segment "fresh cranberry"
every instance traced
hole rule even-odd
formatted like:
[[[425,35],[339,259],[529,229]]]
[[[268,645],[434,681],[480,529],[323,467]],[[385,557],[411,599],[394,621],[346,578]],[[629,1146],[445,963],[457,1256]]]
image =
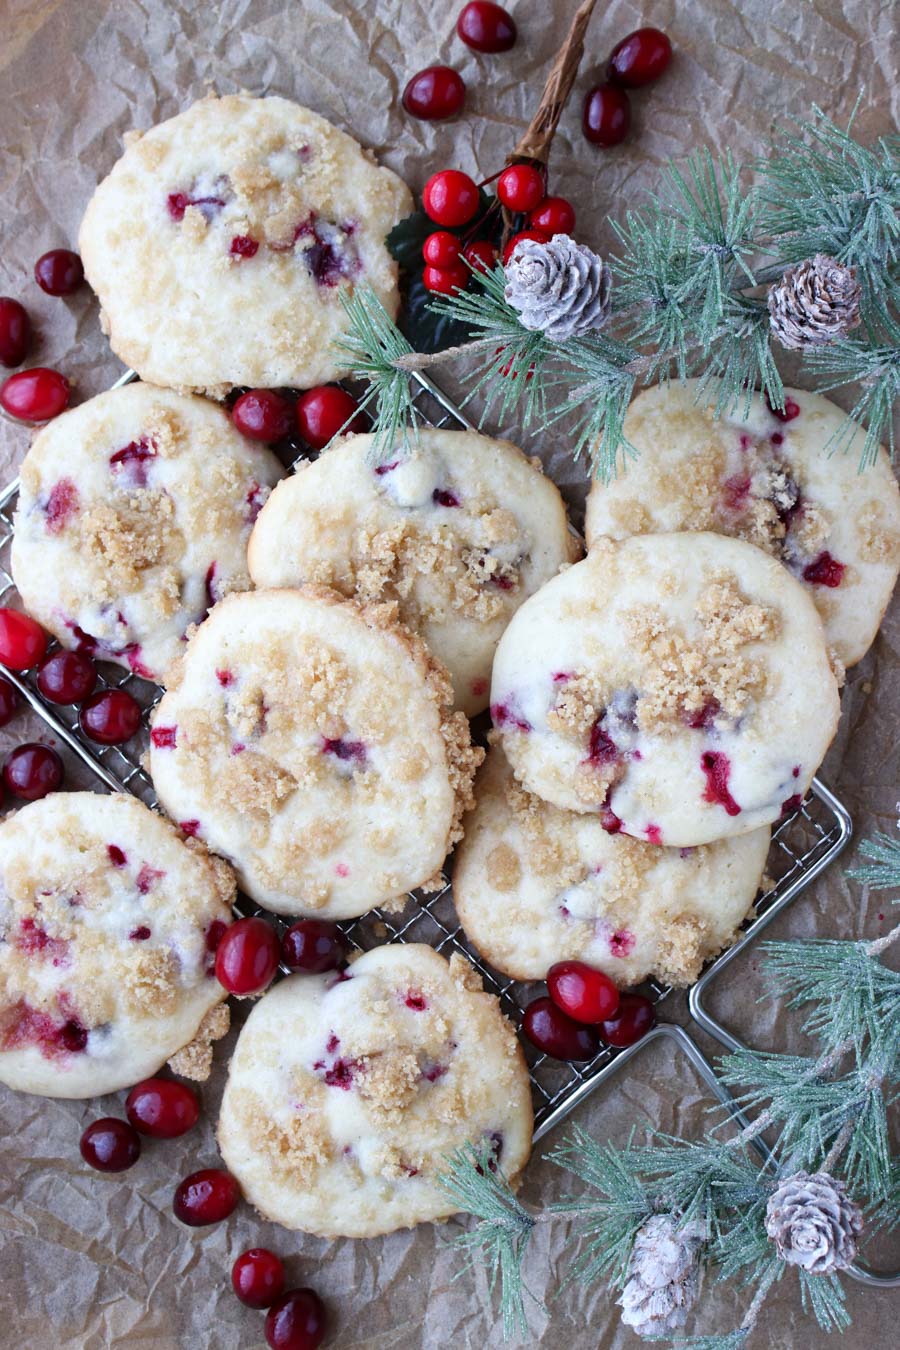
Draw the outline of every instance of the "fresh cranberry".
[[[483,239],[476,239],[465,247],[463,255],[465,261],[474,272],[485,273],[492,271],[499,255],[499,250],[491,241]]]
[[[501,203],[510,210],[516,212],[530,212],[544,200],[545,190],[544,174],[533,166],[525,164],[514,164],[504,170],[497,181],[496,194]]]
[[[639,88],[656,80],[665,72],[671,60],[672,48],[669,38],[661,31],[652,27],[644,27],[633,32],[617,44],[610,56],[607,77],[612,83],[625,88]]]
[[[268,1308],[282,1293],[285,1281],[284,1265],[277,1255],[265,1248],[251,1248],[240,1255],[235,1261],[232,1268],[232,1288],[240,1301],[251,1308],[260,1309]]]
[[[80,1141],[81,1156],[91,1167],[104,1172],[118,1172],[126,1170],[137,1162],[141,1151],[140,1139],[130,1124],[117,1118],[108,1117],[92,1122],[82,1133]]]
[[[316,974],[336,969],[344,957],[346,949],[343,934],[334,922],[310,918],[297,921],[285,933],[282,942],[282,959],[290,970]]]
[[[614,85],[602,84],[590,90],[584,98],[582,124],[585,138],[593,144],[608,148],[617,145],[627,136],[630,126],[630,103],[624,90]]]
[[[194,1228],[223,1221],[232,1213],[241,1199],[240,1189],[234,1177],[223,1169],[202,1169],[184,1178],[176,1189],[173,1202],[174,1215],[183,1223]]]
[[[617,1048],[622,1048],[632,1045],[654,1026],[656,1019],[654,1007],[649,999],[639,994],[626,993],[621,996],[618,1010],[614,1017],[604,1021],[600,1026],[600,1034],[606,1043]]]
[[[47,640],[44,631],[36,621],[25,613],[3,606],[0,610],[0,662],[9,669],[15,671],[24,671],[35,665],[45,653]]]
[[[73,704],[81,702],[93,692],[97,678],[97,670],[91,658],[85,653],[77,651],[58,650],[45,657],[38,667],[37,681],[38,689],[45,699],[55,704]]]
[[[271,1306],[265,1320],[265,1336],[271,1350],[316,1350],[324,1338],[327,1326],[326,1312],[321,1301],[313,1290],[304,1288],[290,1291]]]
[[[357,433],[365,430],[365,419],[360,415],[358,403],[347,391],[335,385],[321,385],[307,391],[299,399],[296,406],[296,420],[301,436],[314,449],[321,450],[342,430]]]
[[[525,1011],[522,1024],[525,1033],[538,1050],[557,1059],[566,1060],[587,1060],[593,1058],[599,1051],[599,1039],[595,1029],[576,1022],[565,1013],[548,997],[540,997],[529,1004]]]
[[[402,96],[402,104],[407,113],[422,120],[439,120],[454,116],[461,111],[465,101],[466,86],[458,72],[448,66],[436,65],[420,70],[408,81]]]
[[[68,405],[70,394],[69,382],[63,375],[49,368],[36,367],[11,375],[0,387],[0,406],[12,417],[25,422],[40,423],[48,421],[62,413]]]
[[[20,700],[19,694],[14,685],[8,680],[0,675],[0,727],[6,726],[11,720],[17,711]]]
[[[34,269],[35,280],[42,290],[52,296],[65,296],[73,293],[84,282],[84,271],[81,259],[77,253],[66,249],[56,249],[43,254],[36,263]]]
[[[426,239],[422,251],[423,259],[429,266],[439,268],[447,268],[459,263],[462,248],[461,241],[453,234],[445,230],[432,232]]]
[[[826,550],[821,553],[810,563],[805,566],[802,573],[803,579],[809,584],[831,588],[836,588],[841,585],[846,569],[846,565],[838,561]]]
[[[59,788],[63,779],[63,763],[56,751],[41,743],[27,743],[18,747],[11,752],[4,763],[2,773],[3,782],[11,794],[26,801],[34,801],[42,798]]]
[[[552,237],[556,234],[571,234],[574,229],[576,218],[574,208],[568,200],[559,196],[548,196],[530,213],[529,226],[543,231]]]
[[[471,0],[462,10],[457,21],[457,33],[461,40],[469,47],[479,52],[493,54],[510,50],[516,42],[517,28],[513,18],[499,5],[487,0]]]
[[[240,996],[251,996],[261,993],[271,982],[277,970],[280,958],[280,944],[274,928],[264,919],[257,917],[243,918],[231,925],[223,935],[216,950],[215,972],[219,981],[230,993]]]
[[[607,975],[578,960],[569,960],[555,963],[550,969],[547,976],[548,991],[555,1004],[578,1023],[595,1024],[606,1020],[614,1015],[619,1005],[619,993],[617,987]]]
[[[79,723],[84,734],[93,740],[102,744],[118,744],[129,740],[139,730],[141,719],[141,709],[138,703],[127,691],[116,689],[106,689],[93,694],[84,702],[79,715]]]
[[[430,266],[426,266],[423,271],[423,283],[429,291],[440,294],[449,294],[465,289],[470,278],[470,272],[464,265],[459,264],[450,268],[444,269]]]
[[[531,240],[542,243],[548,243],[551,237],[542,230],[534,229],[527,229],[512,236],[508,241],[503,252],[503,262],[504,266],[508,265],[513,253],[520,242]]]
[[[473,219],[479,209],[479,190],[470,176],[458,170],[446,169],[434,174],[425,185],[422,196],[422,207],[431,220],[438,224],[453,227],[464,225]]]
[[[196,1095],[188,1086],[173,1080],[161,1078],[150,1078],[138,1084],[130,1091],[126,1100],[126,1113],[132,1126],[141,1133],[155,1138],[168,1139],[180,1137],[195,1126],[199,1117],[199,1105]]]
[[[252,389],[240,396],[231,411],[232,420],[237,430],[250,439],[271,443],[277,442],[290,434],[294,427],[294,408],[288,400],[274,391],[266,389]]]
[[[0,297],[0,364],[7,367],[14,367],[22,363],[29,349],[31,336],[30,320],[27,312],[20,302],[10,297]]]

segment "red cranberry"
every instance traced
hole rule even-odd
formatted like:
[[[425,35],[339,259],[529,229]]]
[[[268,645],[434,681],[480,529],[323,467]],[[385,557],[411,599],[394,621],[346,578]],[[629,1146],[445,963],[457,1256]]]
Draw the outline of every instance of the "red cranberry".
[[[500,6],[488,0],[472,0],[462,10],[457,21],[457,34],[465,44],[476,51],[493,54],[507,51],[514,46],[517,36],[517,27],[512,17]]]
[[[619,993],[617,987],[607,975],[578,960],[569,960],[553,964],[547,976],[547,983],[550,996],[559,1007],[577,1022],[593,1024],[605,1021],[614,1015],[619,1005]]]
[[[132,1126],[141,1133],[157,1138],[168,1139],[180,1137],[195,1126],[199,1117],[199,1105],[196,1095],[188,1086],[173,1080],[161,1078],[150,1078],[138,1084],[130,1091],[126,1100],[126,1113]]]
[[[332,385],[321,385],[307,391],[299,399],[296,406],[296,420],[301,436],[314,449],[323,449],[340,431],[359,433],[366,429],[365,419],[359,413],[359,406],[352,396],[340,387]]]
[[[664,73],[670,63],[672,52],[671,42],[664,33],[654,27],[645,27],[635,31],[618,43],[611,54],[607,74],[608,81],[626,88],[638,88],[655,81]]]
[[[630,103],[624,90],[614,85],[602,84],[590,89],[584,100],[582,122],[584,135],[591,143],[607,148],[617,145],[627,136],[630,126]]]
[[[10,793],[19,798],[28,801],[38,800],[59,788],[63,779],[63,764],[59,755],[48,746],[38,743],[26,743],[11,752],[4,763],[2,773],[3,781]]]
[[[321,973],[336,969],[344,957],[346,949],[344,940],[340,930],[335,923],[317,919],[302,919],[292,925],[284,935],[282,943],[282,959],[289,969],[309,973]]]
[[[642,995],[625,993],[621,996],[616,1016],[601,1023],[599,1030],[604,1041],[611,1046],[622,1048],[632,1045],[654,1026],[656,1019],[655,1010],[650,1000]]]
[[[127,691],[115,689],[106,689],[93,694],[84,702],[79,715],[80,727],[87,737],[102,744],[119,744],[133,737],[140,727],[141,711],[139,704]]]
[[[0,610],[0,662],[12,671],[24,671],[35,665],[45,653],[47,640],[44,631],[36,621],[22,612],[3,606]]]
[[[276,442],[290,435],[294,427],[294,408],[288,400],[274,391],[265,389],[252,389],[241,395],[232,408],[231,416],[236,429],[250,439],[271,443]]]
[[[492,271],[499,255],[499,250],[491,241],[483,239],[477,239],[468,244],[464,250],[463,257],[474,272],[485,273]]]
[[[84,282],[84,272],[82,262],[78,254],[68,249],[56,249],[43,254],[36,263],[34,269],[35,279],[43,291],[52,296],[62,296],[72,294]]]
[[[70,394],[69,382],[63,375],[49,368],[37,367],[12,374],[0,387],[0,406],[12,417],[25,422],[40,423],[48,421],[62,413],[68,405]]]
[[[552,237],[555,234],[572,234],[575,224],[575,211],[568,199],[558,196],[548,196],[530,213],[529,226],[543,231]]]
[[[73,704],[81,702],[93,692],[97,678],[97,670],[92,660],[85,652],[60,650],[45,657],[38,668],[37,681],[38,689],[45,699],[55,704]]]
[[[126,1170],[137,1162],[141,1151],[140,1139],[130,1124],[117,1118],[109,1117],[92,1122],[83,1132],[80,1141],[81,1156],[91,1167],[104,1172],[118,1172]]]
[[[544,198],[545,193],[544,176],[540,170],[530,165],[522,164],[515,164],[510,166],[501,173],[497,182],[496,193],[500,202],[510,210],[517,212],[528,212],[538,206]]]
[[[6,726],[11,720],[17,711],[20,700],[19,693],[10,681],[0,676],[0,727]]]
[[[459,263],[462,245],[460,240],[454,235],[448,231],[435,231],[426,238],[422,251],[424,261],[433,268],[448,268]]]
[[[421,70],[410,79],[403,92],[402,103],[407,113],[422,120],[439,120],[453,116],[461,111],[465,100],[466,86],[458,72],[448,66],[436,65]]]
[[[234,1177],[223,1169],[202,1169],[184,1178],[176,1189],[173,1202],[174,1215],[182,1222],[194,1228],[220,1222],[231,1214],[241,1199],[240,1189]]]
[[[326,1312],[320,1299],[312,1289],[291,1290],[272,1305],[265,1319],[265,1336],[271,1350],[317,1350],[325,1336],[327,1324]]]
[[[470,176],[458,170],[446,169],[435,174],[426,182],[422,196],[423,208],[430,219],[441,225],[455,227],[467,224],[473,219],[479,209],[479,189]]]
[[[9,367],[15,367],[24,360],[30,345],[31,333],[30,319],[27,312],[20,302],[10,297],[0,297],[0,364]]]
[[[277,1255],[265,1248],[252,1248],[241,1254],[235,1261],[232,1268],[232,1287],[239,1300],[250,1308],[261,1309],[268,1308],[282,1294],[285,1280],[284,1264]]]
[[[257,917],[243,918],[231,925],[223,935],[216,950],[215,972],[219,981],[230,993],[240,996],[251,996],[261,993],[271,982],[277,970],[280,958],[280,944],[274,928],[264,919]]]
[[[503,252],[503,261],[504,267],[508,264],[518,244],[526,240],[532,240],[543,243],[549,242],[550,236],[540,229],[527,229],[512,236],[508,241]]]
[[[469,271],[462,263],[447,269],[426,266],[423,271],[423,283],[429,291],[440,294],[450,294],[466,288],[471,275]]]
[[[598,1053],[600,1045],[597,1031],[593,1028],[578,1023],[568,1016],[548,997],[541,997],[531,1002],[525,1011],[522,1025],[525,1033],[538,1050],[560,1060],[589,1060]]]

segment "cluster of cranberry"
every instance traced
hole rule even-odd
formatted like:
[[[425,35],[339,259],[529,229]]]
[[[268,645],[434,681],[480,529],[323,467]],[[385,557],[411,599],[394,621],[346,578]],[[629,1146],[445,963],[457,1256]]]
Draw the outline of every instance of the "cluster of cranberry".
[[[664,33],[654,27],[644,27],[630,34],[614,48],[608,61],[606,80],[588,91],[583,102],[582,124],[585,137],[593,144],[607,148],[619,144],[627,135],[630,128],[631,110],[627,90],[640,88],[657,80],[665,71],[670,63],[672,52],[671,42]]]
[[[282,962],[289,971],[310,974],[319,974],[338,969],[346,957],[346,944],[340,929],[331,921],[309,918],[299,920],[286,930],[281,941],[272,925],[262,917],[249,917],[237,921],[226,930],[216,948],[216,977],[228,992],[237,996],[248,997],[259,995],[268,987]]]
[[[434,65],[417,72],[407,83],[402,98],[403,108],[411,115],[423,120],[440,120],[460,113],[465,101],[466,87],[463,78],[454,68],[444,65]],[[506,10],[489,0],[472,0],[462,10],[457,20],[456,31],[461,40],[473,50],[487,54],[505,52],[514,46],[517,36],[516,24]]]
[[[522,1027],[532,1044],[543,1053],[561,1060],[591,1060],[598,1054],[603,1044],[620,1049],[635,1044],[654,1024],[656,1019],[652,1002],[643,995],[631,993],[621,994],[612,980],[602,972],[574,959],[556,963],[547,974],[549,997],[536,998],[525,1010]]]
[[[47,367],[36,367],[16,373],[7,378],[0,388],[0,406],[11,416],[20,420],[37,423],[48,421],[62,412],[68,405],[70,394],[69,381],[60,373]],[[29,314],[21,302],[11,297],[2,296],[0,300],[0,364],[10,369],[22,364],[31,348],[32,327]],[[41,256],[34,267],[35,281],[46,294],[57,297],[70,295],[80,287],[85,278],[80,256],[68,249],[55,249]]]
[[[298,395],[290,391],[278,391],[270,389],[251,389],[241,393],[232,406],[231,414],[235,427],[245,436],[253,440],[274,444],[284,443],[295,448],[294,437],[298,432],[303,441],[314,450],[321,450],[341,431],[360,432],[366,429],[365,419],[360,414],[358,404],[347,391],[335,385],[321,385]]]

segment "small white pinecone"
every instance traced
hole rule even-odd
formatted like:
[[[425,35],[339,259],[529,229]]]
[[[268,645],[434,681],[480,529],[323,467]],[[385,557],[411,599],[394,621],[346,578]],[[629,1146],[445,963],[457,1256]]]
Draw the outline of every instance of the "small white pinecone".
[[[560,342],[572,337],[581,336],[604,325],[610,314],[611,273],[606,263],[588,247],[577,243],[569,235],[557,234],[548,243],[525,239],[516,246],[505,269],[507,281],[504,294],[507,302],[518,312],[522,326],[531,331],[542,331],[551,341]]]
[[[828,344],[859,325],[861,288],[856,278],[856,268],[845,266],[827,255],[819,254],[787,270],[779,282],[771,286],[768,293],[768,305],[772,333],[784,348],[796,350]]]
[[[703,1226],[695,1223],[679,1228],[675,1217],[659,1214],[648,1219],[638,1231],[629,1261],[626,1284],[617,1302],[623,1309],[621,1321],[642,1336],[665,1335],[683,1327],[698,1295],[700,1280],[700,1248],[705,1236]]]
[[[862,1227],[862,1210],[847,1196],[845,1183],[824,1172],[811,1174],[801,1171],[782,1180],[768,1200],[765,1223],[767,1234],[774,1242],[779,1256],[788,1264],[798,1266],[811,1274],[826,1275],[851,1266],[857,1251],[856,1238]]]

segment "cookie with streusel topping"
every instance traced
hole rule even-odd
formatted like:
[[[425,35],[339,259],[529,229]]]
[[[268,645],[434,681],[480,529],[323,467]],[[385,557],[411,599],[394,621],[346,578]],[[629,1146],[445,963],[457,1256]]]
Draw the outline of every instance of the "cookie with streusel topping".
[[[516,1035],[501,1013],[496,998],[483,991],[479,977],[458,953],[448,961],[425,944],[394,944],[367,951],[341,975],[295,976],[282,981],[255,1006],[239,1037],[231,1063],[217,1134],[223,1158],[249,1201],[264,1215],[288,1227],[328,1237],[369,1237],[449,1217],[457,1208],[437,1182],[451,1154],[468,1144],[483,1149],[513,1182],[528,1159],[533,1131],[528,1073]]]
[[[599,815],[565,811],[540,799],[516,781],[499,746],[493,746],[475,780],[476,807],[466,820],[466,833],[457,850],[453,875],[453,901],[468,939],[494,968],[518,980],[542,980],[556,961],[578,958],[603,971],[621,987],[629,987],[650,976],[680,987],[695,981],[705,961],[733,942],[759,888],[771,836],[768,825],[742,835],[691,848],[667,848],[604,829]]]
[[[181,666],[152,717],[150,769],[162,805],[176,821],[234,864],[243,887],[257,902],[279,913],[343,918],[359,915],[418,886],[434,884],[448,851],[461,835],[460,819],[471,802],[471,781],[484,752],[472,746],[465,715],[453,711],[450,678],[419,640],[397,623],[394,606],[360,606],[323,587],[308,587],[298,590],[262,590],[231,596],[219,604],[189,641]]]
[[[116,354],[144,378],[160,385],[223,396],[233,386],[311,386],[344,373],[332,342],[347,326],[341,299],[360,285],[370,286],[393,317],[398,307],[397,268],[384,243],[390,230],[413,209],[410,191],[392,171],[378,166],[354,139],[315,113],[284,98],[241,95],[204,98],[174,118],[128,138],[123,155],[93,193],[80,230],[79,247],[88,280],[100,298],[102,322]]]
[[[270,587],[315,582],[331,585],[347,596],[364,601],[396,600],[402,621],[422,637],[453,678],[457,706],[471,716],[487,707],[493,654],[502,631],[522,601],[581,552],[567,526],[564,503],[556,486],[515,445],[473,433],[421,428],[407,453],[400,449],[374,460],[372,435],[353,436],[282,482],[262,510],[251,537],[247,560],[255,585]]]
[[[840,701],[820,619],[806,589],[774,558],[744,541],[710,533],[640,535],[618,543],[600,539],[585,559],[546,584],[520,608],[501,639],[493,666],[491,713],[516,777],[531,791],[557,806],[580,812],[597,812],[607,830],[673,846],[694,846],[768,825],[805,792],[835,732]]]
[[[236,886],[230,868],[198,843],[182,840],[172,825],[131,796],[81,792],[53,794],[6,817],[0,829],[0,1082],[16,1089],[53,1097],[82,1098],[115,1091],[156,1072],[168,1058],[178,1073],[206,1079],[212,1061],[211,1042],[227,1032],[229,1020],[224,990],[214,976],[215,947],[230,922]]]
[[[150,680],[164,681],[166,668],[182,652],[186,628],[203,619],[211,605],[228,593],[250,588],[245,549],[256,516],[283,471],[273,453],[239,435],[225,412],[212,402],[135,382],[99,395],[56,419],[38,434],[23,461],[12,551],[12,573],[26,609],[65,645],[115,662]]]
[[[633,401],[625,421],[625,435],[639,453],[611,483],[594,482],[587,504],[586,531],[589,545],[601,537],[620,539],[636,534],[689,530],[710,530],[745,539],[779,558],[809,591],[824,622],[828,641],[845,667],[859,661],[873,642],[900,570],[900,492],[886,451],[879,449],[872,464],[860,472],[865,432],[859,427],[833,451],[846,426],[844,412],[822,395],[786,388],[785,410],[775,413],[759,395],[725,418],[715,419],[707,400],[716,401],[718,382],[699,399],[698,380],[647,389]]]

